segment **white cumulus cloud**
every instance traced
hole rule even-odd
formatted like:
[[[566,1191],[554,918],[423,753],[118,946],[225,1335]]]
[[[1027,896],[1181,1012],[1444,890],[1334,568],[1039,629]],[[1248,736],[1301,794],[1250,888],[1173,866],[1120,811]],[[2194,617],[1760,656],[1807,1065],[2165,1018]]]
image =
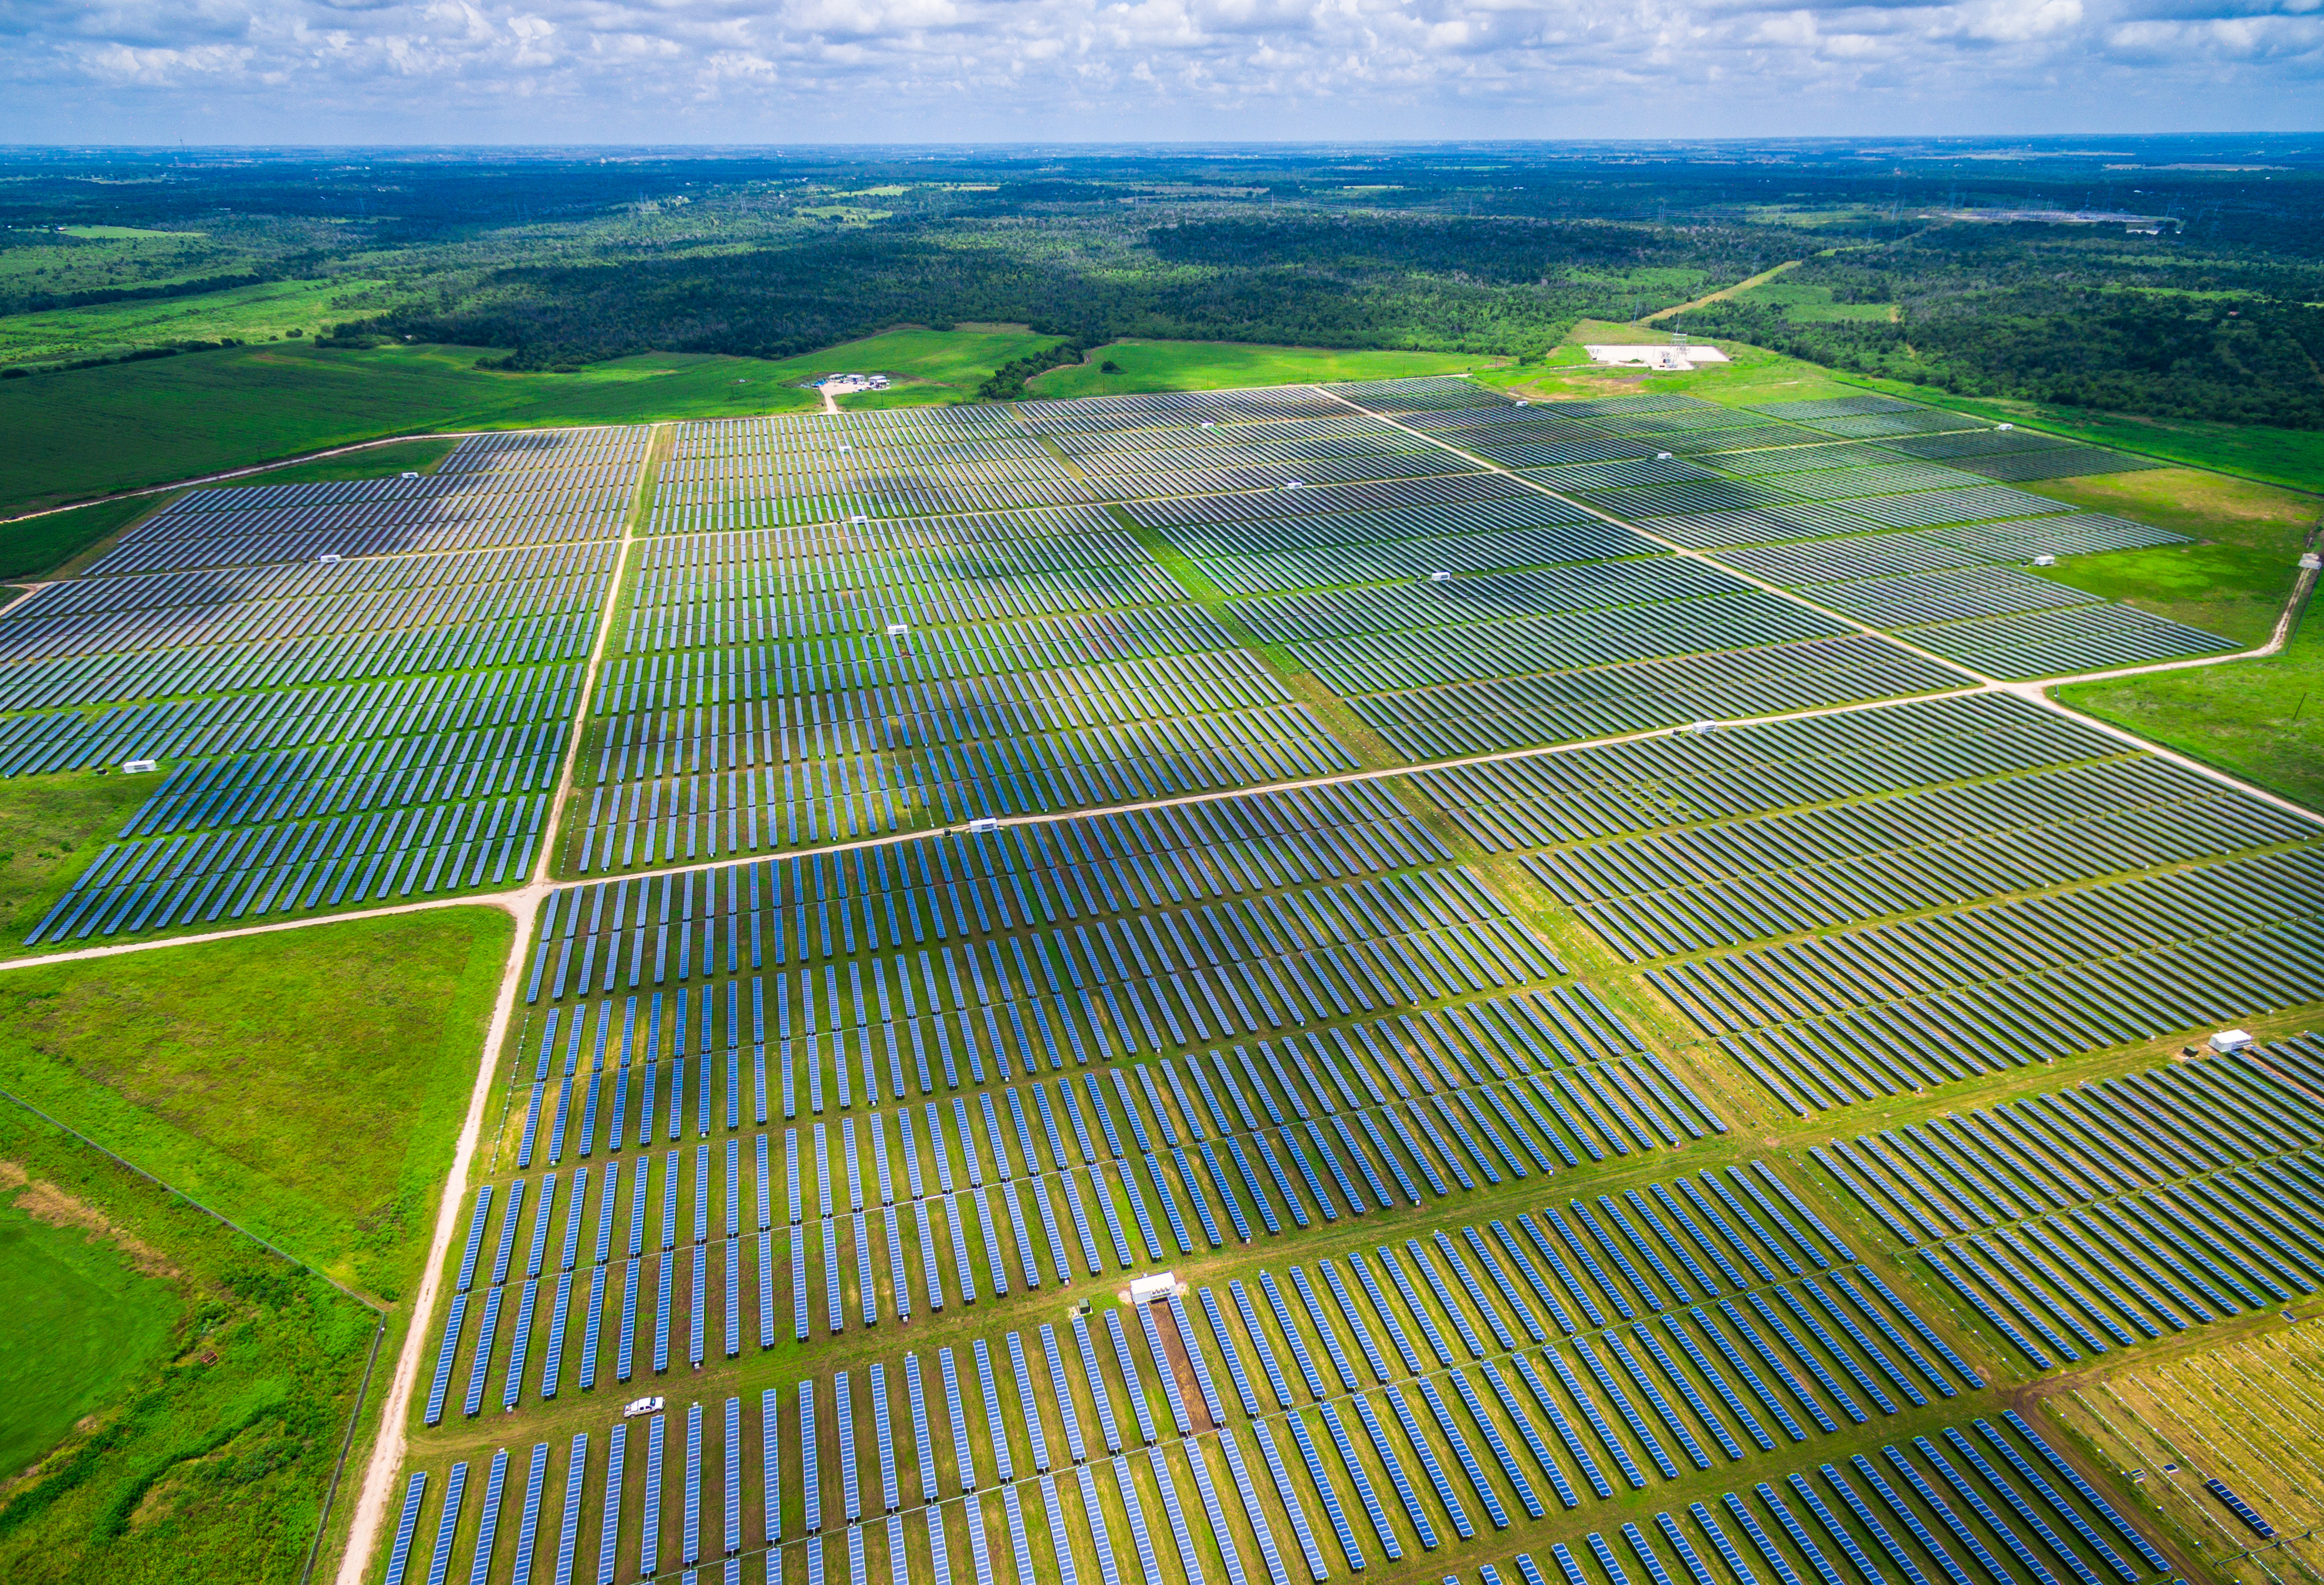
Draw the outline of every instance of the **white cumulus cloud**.
[[[273,142],[1057,140],[1657,135],[2273,129],[2312,125],[2324,86],[2324,0],[1867,0],[1805,5],[1770,0],[0,0],[0,136],[17,141]]]

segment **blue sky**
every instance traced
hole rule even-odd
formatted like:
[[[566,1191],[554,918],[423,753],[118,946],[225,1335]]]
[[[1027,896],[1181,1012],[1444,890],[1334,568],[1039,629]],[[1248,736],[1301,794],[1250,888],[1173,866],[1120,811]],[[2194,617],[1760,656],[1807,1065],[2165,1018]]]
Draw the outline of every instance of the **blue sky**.
[[[2303,129],[2324,120],[2324,0],[1890,0],[1801,6],[1773,0],[0,0],[0,141],[97,143],[844,142],[912,141],[1953,134]]]

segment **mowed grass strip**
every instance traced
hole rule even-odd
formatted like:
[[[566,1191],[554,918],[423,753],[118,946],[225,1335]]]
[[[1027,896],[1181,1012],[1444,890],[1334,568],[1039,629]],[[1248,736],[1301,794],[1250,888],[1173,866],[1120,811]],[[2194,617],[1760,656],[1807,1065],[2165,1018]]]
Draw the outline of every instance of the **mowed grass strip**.
[[[424,1253],[429,1210],[447,1168],[512,926],[500,910],[480,908],[382,917],[102,959],[29,966],[0,976],[0,1085],[340,1280],[390,1300],[408,1286]]]

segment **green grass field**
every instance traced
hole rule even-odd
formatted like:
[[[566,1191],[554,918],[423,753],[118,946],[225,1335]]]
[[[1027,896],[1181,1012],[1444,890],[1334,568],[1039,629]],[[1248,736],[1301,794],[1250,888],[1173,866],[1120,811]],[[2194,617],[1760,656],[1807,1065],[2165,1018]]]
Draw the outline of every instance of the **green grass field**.
[[[2289,489],[2192,468],[2163,468],[2034,483],[2023,487],[2086,510],[2117,513],[2197,538],[2273,552],[2288,561],[2295,559],[2324,505],[2324,499]]]
[[[369,447],[358,451],[285,465],[240,482],[254,484],[278,484],[378,477],[410,471],[431,475],[460,443],[456,438],[441,438],[408,440]]]
[[[2291,558],[2272,552],[2228,544],[2166,547],[2063,558],[2054,568],[2030,569],[2039,576],[2217,633],[2246,647],[2264,642],[2273,631],[2297,571]]]
[[[994,364],[1047,343],[1029,333],[985,327],[945,332],[906,328],[780,363],[711,355],[657,354],[595,364],[570,373],[501,372],[477,369],[478,348],[390,346],[369,351],[338,351],[288,341],[0,382],[0,420],[14,439],[0,459],[0,512],[16,512],[400,433],[732,417],[815,410],[820,398],[796,384],[809,374],[851,369],[898,373],[917,382],[890,394],[894,401],[927,402],[969,395]]]
[[[344,1281],[386,1298],[405,1289],[424,1250],[431,1201],[448,1163],[512,926],[499,909],[479,908],[366,919],[94,961],[29,966],[0,974],[0,1084]]]
[[[1056,337],[1034,334],[1023,326],[962,326],[948,333],[905,327],[766,366],[766,377],[792,381],[838,372],[886,373],[895,381],[885,392],[865,392],[837,400],[847,409],[877,409],[926,405],[975,400],[977,388],[1001,364],[1054,345]]]
[[[60,1585],[96,1578],[143,1585],[298,1580],[375,1330],[371,1312],[14,1107],[0,1104],[0,1159],[23,1168],[0,1206],[0,1281],[6,1282],[12,1319],[0,1344],[0,1379],[8,1394],[0,1495],[0,1576],[17,1585]],[[128,1251],[156,1277],[134,1275],[122,1258]]]
[[[1857,320],[1886,321],[1894,316],[1893,306],[1884,303],[1836,303],[1830,286],[1778,280],[1734,294],[1734,301],[1781,309],[1790,319],[1814,322]]]
[[[2070,705],[2319,810],[2324,810],[2324,636],[2312,612],[2282,652],[2266,659],[2235,661],[2120,681],[2080,684],[2056,689],[2056,696]]]
[[[1028,383],[1028,397],[1046,400],[1097,395],[1306,382],[1367,380],[1462,372],[1499,366],[1508,360],[1472,354],[1287,347],[1231,343],[1131,340],[1111,343],[1092,350],[1082,364],[1047,371]],[[1120,372],[1108,374],[1102,367],[1111,361]]]
[[[118,1249],[59,1213],[52,1196],[30,1187],[0,1200],[0,1289],[9,1295],[11,1334],[32,1344],[0,1348],[0,1387],[10,1410],[0,1421],[0,1479],[28,1467],[150,1361],[167,1341],[178,1299],[166,1285],[134,1269]],[[26,1203],[47,1212],[35,1216]]]
[[[1859,389],[1841,382],[1822,367],[1738,342],[1711,342],[1729,355],[1729,364],[1707,365],[1684,373],[1655,373],[1591,364],[1585,347],[1591,345],[1668,342],[1668,330],[1621,322],[1585,319],[1577,322],[1563,343],[1541,363],[1508,365],[1480,373],[1480,382],[1527,399],[1550,401],[1629,394],[1674,392],[1737,405],[1861,394]]]
[[[351,292],[367,292],[383,284],[374,281],[342,279],[272,281],[183,297],[126,301],[0,317],[0,365],[28,364],[114,354],[132,348],[198,340],[272,341],[296,328],[311,336],[328,324],[358,312],[342,300]],[[363,314],[380,311],[377,303],[366,297]]]
[[[155,495],[104,502],[0,526],[0,577],[42,579],[61,575],[82,552],[112,537],[141,517],[159,509],[167,497]]]
[[[23,936],[90,862],[127,817],[152,792],[158,779],[92,771],[0,779],[0,956],[14,955]]]

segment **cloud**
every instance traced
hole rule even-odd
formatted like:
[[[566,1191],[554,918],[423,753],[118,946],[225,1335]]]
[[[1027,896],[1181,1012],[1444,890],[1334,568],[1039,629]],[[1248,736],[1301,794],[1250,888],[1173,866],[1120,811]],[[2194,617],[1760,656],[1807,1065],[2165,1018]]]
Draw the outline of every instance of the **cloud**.
[[[2324,0],[1863,0],[1805,5],[1775,0],[0,0],[0,138],[309,142],[930,140],[1439,136],[2034,131],[2091,124],[2136,131],[2308,124],[2324,77]]]

